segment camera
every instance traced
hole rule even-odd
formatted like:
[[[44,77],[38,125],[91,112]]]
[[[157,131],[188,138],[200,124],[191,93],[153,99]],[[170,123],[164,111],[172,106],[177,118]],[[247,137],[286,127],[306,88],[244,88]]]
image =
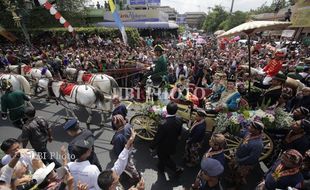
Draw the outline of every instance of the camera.
[[[37,183],[38,182],[34,179],[32,179],[32,180],[24,184],[20,185],[16,187],[16,190],[28,190],[35,186]]]

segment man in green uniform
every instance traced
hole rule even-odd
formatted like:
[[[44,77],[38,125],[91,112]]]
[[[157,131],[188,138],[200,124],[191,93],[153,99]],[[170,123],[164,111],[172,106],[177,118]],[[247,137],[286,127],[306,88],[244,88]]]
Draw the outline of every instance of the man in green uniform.
[[[161,45],[156,45],[154,49],[155,53],[155,54],[158,59],[154,61],[155,65],[155,69],[153,75],[156,75],[163,76],[167,75],[167,59],[163,53],[164,50]]]
[[[7,118],[9,112],[9,118],[12,122],[12,123],[15,127],[22,128],[24,121],[25,117],[24,115],[25,101],[29,101],[31,99],[30,98],[20,91],[13,91],[12,89],[12,85],[8,80],[4,79],[3,81],[2,79],[2,90],[6,92],[4,94],[1,98],[1,103],[2,119],[4,120],[8,119]]]

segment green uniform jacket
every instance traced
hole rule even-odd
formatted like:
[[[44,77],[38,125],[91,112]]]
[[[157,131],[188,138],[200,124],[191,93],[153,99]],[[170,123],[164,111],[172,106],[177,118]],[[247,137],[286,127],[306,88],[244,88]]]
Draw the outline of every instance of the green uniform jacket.
[[[16,91],[12,92],[6,92],[1,98],[1,109],[3,113],[5,113],[9,112],[9,117],[12,122],[13,120],[13,122],[23,118],[24,116],[25,100],[29,101],[29,99],[23,92],[19,91]]]
[[[154,73],[157,77],[158,74],[158,76],[162,76],[167,75],[167,60],[165,56],[163,55],[162,55],[158,58],[159,59],[155,61],[155,68]]]
[[[298,80],[302,80],[303,78],[300,74],[293,72],[291,72],[287,74],[288,77]]]

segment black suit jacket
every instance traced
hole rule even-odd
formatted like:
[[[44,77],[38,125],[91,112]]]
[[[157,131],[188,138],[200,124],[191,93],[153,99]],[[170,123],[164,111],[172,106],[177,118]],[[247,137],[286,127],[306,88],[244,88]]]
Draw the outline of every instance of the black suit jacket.
[[[175,153],[177,143],[182,131],[182,124],[183,124],[181,119],[175,116],[171,117],[168,117],[162,121],[161,122],[158,127],[158,131],[151,146],[152,150],[153,149],[157,148],[157,152],[171,154]]]
[[[261,97],[259,103],[259,105],[261,105],[263,101],[264,100],[265,105],[269,100],[270,102],[269,106],[275,105],[277,101],[278,101],[280,97],[282,92],[282,88],[277,88],[275,89],[271,89],[265,92]]]

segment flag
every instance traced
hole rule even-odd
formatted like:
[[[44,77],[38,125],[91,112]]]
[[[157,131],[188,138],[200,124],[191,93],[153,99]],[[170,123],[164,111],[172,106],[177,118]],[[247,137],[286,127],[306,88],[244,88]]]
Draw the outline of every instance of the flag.
[[[128,40],[124,25],[123,24],[118,13],[116,9],[116,7],[113,0],[109,0],[109,4],[111,12],[116,24],[122,35],[123,40],[127,45],[127,38]]]

